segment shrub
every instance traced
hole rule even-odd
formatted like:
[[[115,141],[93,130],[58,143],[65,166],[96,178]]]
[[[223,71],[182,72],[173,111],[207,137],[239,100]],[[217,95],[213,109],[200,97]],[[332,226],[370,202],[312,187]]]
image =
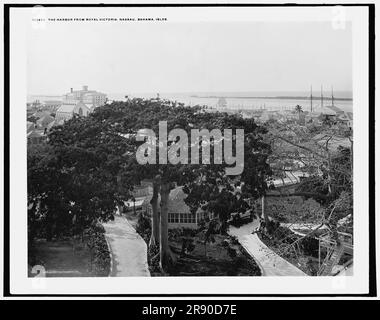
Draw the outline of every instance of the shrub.
[[[86,244],[90,251],[91,256],[90,267],[90,271],[96,276],[108,276],[110,272],[110,264],[111,266],[110,254],[105,236],[103,231],[104,227],[98,224],[92,226],[85,230],[84,235]]]
[[[103,225],[99,222],[98,221],[95,225],[94,223],[93,230],[96,232],[102,233],[104,234],[105,233],[105,229]]]
[[[301,244],[304,254],[316,257],[318,256],[319,244],[318,240],[312,237],[309,237],[309,236],[302,239]]]
[[[149,244],[151,233],[151,218],[145,214],[144,213],[140,213],[138,219],[136,227],[136,231],[144,240],[147,244]]]
[[[147,251],[148,259],[148,263],[149,269],[151,276],[161,275],[161,272],[159,264],[159,245],[156,245],[152,246],[148,246],[148,253]]]

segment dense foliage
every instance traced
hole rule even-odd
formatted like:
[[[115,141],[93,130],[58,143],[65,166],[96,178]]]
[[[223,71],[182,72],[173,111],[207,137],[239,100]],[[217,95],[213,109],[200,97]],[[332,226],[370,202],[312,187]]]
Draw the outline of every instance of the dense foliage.
[[[110,253],[107,242],[104,235],[105,231],[102,225],[96,224],[86,229],[84,233],[84,237],[86,244],[90,251],[91,258],[90,265],[90,271],[96,276],[101,276],[105,277],[109,275],[110,271],[111,262]]]
[[[210,164],[138,164],[136,160],[136,150],[144,142],[136,141],[136,132],[140,129],[148,128],[158,133],[159,121],[167,121],[167,132],[177,127],[185,130],[189,137],[191,129],[234,129],[233,140],[237,129],[244,129],[245,169],[240,178],[244,183],[243,191],[256,199],[266,191],[266,178],[271,172],[265,160],[271,148],[263,141],[261,134],[265,132],[265,128],[256,125],[253,119],[244,119],[237,115],[230,115],[226,113],[208,113],[201,107],[189,107],[169,101],[156,99],[130,99],[125,102],[115,102],[98,108],[87,117],[75,117],[62,125],[55,127],[49,132],[47,145],[40,147],[31,146],[28,152],[28,168],[29,238],[42,237],[50,239],[69,234],[73,235],[81,233],[95,221],[105,221],[112,219],[117,206],[122,206],[125,201],[131,198],[133,187],[143,180],[150,179],[157,187],[152,201],[153,213],[152,233],[155,238],[152,244],[160,243],[161,264],[166,264],[170,257],[167,241],[167,210],[170,190],[176,185],[184,185],[189,193],[189,200],[193,210],[209,201],[209,208],[225,222],[231,209],[224,206],[226,201],[235,197],[230,187],[232,180],[224,174],[227,163],[213,164],[213,153],[211,148]],[[159,191],[161,200],[161,218],[157,225],[157,195]],[[194,196],[199,189],[204,196],[195,201]],[[237,201],[231,201],[238,207]],[[158,155],[159,143],[156,150]]]

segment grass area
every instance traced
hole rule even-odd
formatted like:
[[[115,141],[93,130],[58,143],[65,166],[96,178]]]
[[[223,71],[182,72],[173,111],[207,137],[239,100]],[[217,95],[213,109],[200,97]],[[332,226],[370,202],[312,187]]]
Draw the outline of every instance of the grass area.
[[[260,269],[252,258],[245,254],[244,250],[239,243],[226,235],[215,235],[215,243],[208,243],[205,247],[203,239],[204,237],[203,232],[198,232],[193,238],[194,249],[189,253],[185,254],[181,253],[182,243],[181,237],[175,240],[171,240],[170,244],[176,256],[177,260],[175,265],[169,273],[173,276],[261,276]]]
[[[169,229],[168,240],[171,251],[173,264],[169,269],[167,274],[162,274],[159,265],[159,250],[158,246],[148,249],[148,263],[151,276],[261,276],[261,271],[256,263],[246,252],[239,242],[228,235],[216,234],[211,235],[214,241],[204,244],[205,234],[206,230],[178,229]],[[151,234],[150,217],[144,216],[136,217],[129,212],[126,216],[128,220],[135,228],[149,246],[150,234]]]
[[[70,240],[52,241],[38,240],[35,244],[34,253],[36,264],[44,266],[46,273],[46,277],[88,277],[94,275],[89,271],[90,263],[90,252],[84,244],[79,244],[75,243],[75,250],[73,250],[73,242]],[[31,273],[31,268],[29,265],[28,272],[28,277],[34,277],[35,275]]]

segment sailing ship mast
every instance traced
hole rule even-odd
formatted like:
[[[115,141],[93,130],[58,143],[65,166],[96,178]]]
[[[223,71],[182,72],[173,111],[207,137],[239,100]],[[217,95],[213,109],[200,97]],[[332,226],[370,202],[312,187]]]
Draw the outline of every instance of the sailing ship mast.
[[[310,102],[310,108],[311,114],[313,111],[313,102],[312,89],[312,85],[311,87]]]
[[[321,108],[323,108],[323,87],[321,84]]]

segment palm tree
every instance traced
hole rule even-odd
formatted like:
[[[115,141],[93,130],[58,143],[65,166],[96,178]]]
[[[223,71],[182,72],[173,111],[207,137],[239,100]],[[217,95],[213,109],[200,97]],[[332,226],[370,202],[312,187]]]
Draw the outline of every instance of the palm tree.
[[[299,120],[300,122],[301,118],[300,116],[303,111],[302,108],[303,107],[297,104],[295,107],[295,111],[298,113]]]
[[[295,111],[299,114],[304,111],[302,109],[302,108],[303,107],[297,104],[295,107]]]

